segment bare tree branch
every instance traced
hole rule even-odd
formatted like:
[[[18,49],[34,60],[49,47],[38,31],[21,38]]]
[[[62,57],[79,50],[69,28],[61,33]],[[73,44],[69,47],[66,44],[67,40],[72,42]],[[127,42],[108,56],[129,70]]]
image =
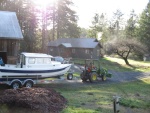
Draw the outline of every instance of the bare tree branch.
[[[106,50],[108,54],[110,54],[114,53],[121,57],[123,60],[124,58],[125,63],[128,65],[130,65],[128,61],[128,58],[131,53],[137,53],[144,54],[146,51],[147,50],[145,46],[136,40],[134,39],[118,39],[120,40],[115,39],[113,40],[112,41],[107,43],[106,46]]]

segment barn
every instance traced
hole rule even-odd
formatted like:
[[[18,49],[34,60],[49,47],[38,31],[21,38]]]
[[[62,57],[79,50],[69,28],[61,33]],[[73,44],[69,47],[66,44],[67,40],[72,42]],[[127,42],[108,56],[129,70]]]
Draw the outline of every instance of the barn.
[[[101,57],[101,49],[102,47],[100,43],[97,39],[93,38],[61,38],[59,39],[58,39],[54,41],[50,41],[48,44],[48,53],[54,56],[61,56],[65,58],[69,57],[76,58],[87,59],[91,58],[93,59],[97,59]]]
[[[16,63],[17,55],[19,54],[20,46],[20,40],[24,39],[23,38],[23,37],[19,24],[17,17],[15,12],[0,11],[0,58],[1,56],[5,64],[7,63],[11,63],[10,64]]]

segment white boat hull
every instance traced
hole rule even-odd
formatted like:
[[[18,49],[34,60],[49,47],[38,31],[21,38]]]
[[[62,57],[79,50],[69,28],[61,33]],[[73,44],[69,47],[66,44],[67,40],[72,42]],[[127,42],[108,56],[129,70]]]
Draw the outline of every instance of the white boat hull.
[[[39,79],[42,78],[54,77],[59,76],[64,74],[70,69],[71,65],[72,64],[61,64],[58,66],[59,65],[55,66],[50,66],[49,68],[47,67],[42,67],[42,66],[34,68],[15,68],[15,66],[13,65],[0,66],[0,78],[5,78],[7,77],[12,78],[10,77],[14,78],[18,78],[20,77],[24,78],[22,77],[28,78],[32,77],[34,78],[39,77]]]

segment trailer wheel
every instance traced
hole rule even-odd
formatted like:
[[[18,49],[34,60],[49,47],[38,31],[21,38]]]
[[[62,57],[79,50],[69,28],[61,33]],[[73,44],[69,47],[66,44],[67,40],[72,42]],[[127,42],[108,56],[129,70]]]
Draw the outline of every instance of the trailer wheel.
[[[72,73],[68,73],[67,76],[67,80],[72,80],[73,78],[73,74]]]
[[[33,82],[31,81],[27,81],[24,86],[27,88],[32,88],[33,84]]]
[[[15,83],[14,81],[11,85],[11,86],[13,89],[17,89],[20,88],[21,84],[20,83],[16,81]]]
[[[89,80],[91,83],[97,81],[97,76],[98,76],[96,72],[91,72],[93,73],[89,74]]]

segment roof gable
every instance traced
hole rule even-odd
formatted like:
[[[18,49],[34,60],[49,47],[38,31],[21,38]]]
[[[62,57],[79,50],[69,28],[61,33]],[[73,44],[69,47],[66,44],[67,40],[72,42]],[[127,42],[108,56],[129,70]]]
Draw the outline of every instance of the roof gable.
[[[0,11],[0,39],[23,39],[23,36],[18,22],[17,17],[15,12]]]
[[[55,46],[56,47],[62,44],[63,45],[66,47],[79,48],[94,48],[100,43],[96,40],[98,39],[92,38],[62,38],[58,39],[54,41],[49,42],[48,46]]]

